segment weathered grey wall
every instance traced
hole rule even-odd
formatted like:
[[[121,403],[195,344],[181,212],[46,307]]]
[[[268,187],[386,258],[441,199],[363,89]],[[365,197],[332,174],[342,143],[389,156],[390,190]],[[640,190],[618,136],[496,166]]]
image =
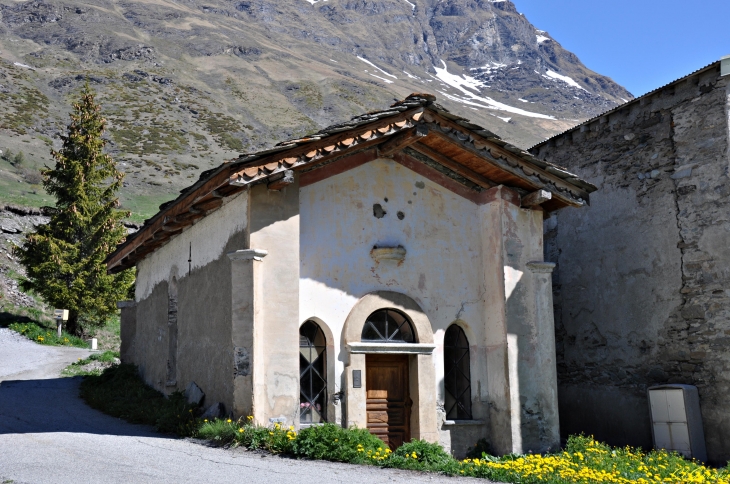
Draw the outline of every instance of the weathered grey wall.
[[[205,404],[223,402],[228,412],[232,407],[234,359],[231,332],[231,278],[230,261],[226,254],[233,251],[247,248],[248,193],[244,193],[228,203],[213,215],[205,218],[139,264],[138,271],[136,332],[132,362],[137,364],[144,380],[155,388],[166,393],[184,389],[194,380],[206,394]],[[167,384],[167,366],[169,351],[168,299],[173,276],[177,282],[177,328],[176,363],[173,373],[175,385]],[[165,280],[161,280],[164,272],[168,274]]]
[[[730,284],[730,181],[728,177],[728,107],[730,88],[727,77],[719,78],[719,65],[677,83],[534,149],[534,154],[570,169],[601,188],[592,195],[589,209],[565,209],[546,222],[546,259],[558,263],[553,279],[557,338],[561,432],[563,436],[582,431],[614,444],[652,446],[646,387],[666,382],[698,385],[710,461],[720,462],[730,458],[730,418],[726,402],[730,394]]]

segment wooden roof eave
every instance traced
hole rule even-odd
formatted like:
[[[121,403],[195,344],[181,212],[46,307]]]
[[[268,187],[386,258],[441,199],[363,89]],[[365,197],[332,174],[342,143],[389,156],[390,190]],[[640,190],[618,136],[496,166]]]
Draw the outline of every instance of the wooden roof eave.
[[[234,160],[219,167],[205,179],[201,180],[151,218],[142,229],[129,237],[106,260],[108,273],[118,272],[134,265],[140,259],[134,256],[135,251],[158,232],[167,232],[162,228],[171,223],[180,223],[178,217],[186,217],[186,214],[200,212],[200,203],[207,204],[202,209],[206,215],[220,206],[214,206],[217,202],[208,206],[208,198],[216,198],[213,192],[230,187],[227,197],[246,188],[250,183],[237,184],[236,181],[244,177],[243,171],[248,167],[264,167],[254,181],[267,178],[275,173],[315,162],[323,161],[327,158],[340,155],[354,148],[362,148],[382,142],[384,138],[405,129],[411,129],[419,119],[425,107],[420,106],[407,109],[401,112],[339,133],[286,149],[273,149],[265,156],[243,161]],[[283,159],[304,157],[301,163],[285,164]],[[342,144],[353,138],[353,143]],[[358,139],[367,134],[366,139]],[[277,167],[270,166],[277,162]],[[273,169],[268,170],[267,165]]]
[[[120,245],[106,260],[108,270],[111,274],[132,266],[148,254],[165,244],[174,236],[206,215],[218,209],[234,194],[291,170],[297,171],[380,145],[377,149],[395,151],[408,144],[418,151],[482,187],[495,186],[494,181],[448,157],[438,153],[418,141],[435,136],[441,138],[524,183],[526,189],[546,189],[554,195],[549,207],[556,209],[565,206],[582,206],[589,201],[588,194],[596,188],[557,166],[535,159],[531,154],[489,138],[490,132],[457,117],[453,119],[430,104],[426,95],[411,95],[419,99],[412,103],[398,102],[392,110],[374,113],[379,118],[359,121],[354,117],[351,125],[339,125],[329,128],[310,138],[290,141],[253,155],[244,155],[202,175],[200,180],[173,201],[168,203],[137,232]],[[426,136],[417,133],[418,126],[435,125]],[[570,183],[566,178],[576,180],[580,186]]]
[[[313,164],[344,155],[357,149],[364,149],[382,143],[396,134],[415,127],[424,108],[420,107],[405,111],[399,115],[387,118],[347,131],[324,138],[316,144],[303,145],[308,149],[295,152],[288,152],[280,154],[280,166],[273,166],[273,163],[265,165],[258,160],[249,163],[249,167],[240,167],[230,178],[230,184],[240,186],[247,186],[276,174],[289,170],[297,171]]]
[[[527,161],[483,137],[432,111],[427,111],[424,115],[424,120],[446,129],[432,129],[431,133],[461,147],[476,156],[525,181],[534,189],[546,189],[567,206],[581,207],[589,203],[589,193],[534,165],[530,165]],[[456,136],[452,131],[457,131],[461,136]]]

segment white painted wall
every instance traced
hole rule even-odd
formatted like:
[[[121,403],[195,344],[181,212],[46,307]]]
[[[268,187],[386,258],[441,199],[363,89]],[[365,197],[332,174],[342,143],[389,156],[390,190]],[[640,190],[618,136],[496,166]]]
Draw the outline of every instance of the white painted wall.
[[[339,392],[345,351],[341,346],[341,334],[347,315],[361,297],[374,291],[385,290],[403,293],[417,301],[432,323],[437,347],[434,358],[438,388],[443,389],[443,336],[447,327],[456,320],[463,320],[472,347],[483,341],[484,286],[480,238],[481,230],[477,205],[391,160],[377,160],[302,188],[300,194],[300,278],[300,324],[313,316],[328,325],[335,337],[336,381]],[[401,267],[393,262],[376,263],[369,254],[374,245],[383,246],[403,246],[408,252]],[[380,203],[387,213],[381,220],[373,216],[373,206]],[[472,395],[476,395],[478,375],[472,375]],[[404,219],[398,220],[397,211],[403,211]]]
[[[141,301],[149,296],[156,285],[169,279],[173,266],[179,269],[178,279],[184,278],[187,274],[190,249],[192,242],[192,254],[191,269],[202,267],[222,256],[226,245],[234,234],[246,229],[248,217],[248,192],[245,191],[228,199],[222,207],[171,239],[169,243],[150,254],[138,264],[135,299]]]

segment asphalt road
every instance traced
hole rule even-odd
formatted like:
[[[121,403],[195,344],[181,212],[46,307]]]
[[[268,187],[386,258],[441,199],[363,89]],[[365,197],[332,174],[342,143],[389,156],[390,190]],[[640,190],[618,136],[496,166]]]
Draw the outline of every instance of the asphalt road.
[[[235,449],[231,450],[209,447],[187,440],[171,438],[155,433],[148,427],[129,424],[87,407],[78,396],[79,378],[59,378],[60,370],[78,358],[90,354],[87,350],[42,346],[27,340],[6,329],[0,328],[0,482],[27,483],[220,483],[243,482],[247,484],[326,483],[429,483],[444,481],[455,484],[489,482],[470,478],[455,478],[404,471],[323,462],[302,461]]]

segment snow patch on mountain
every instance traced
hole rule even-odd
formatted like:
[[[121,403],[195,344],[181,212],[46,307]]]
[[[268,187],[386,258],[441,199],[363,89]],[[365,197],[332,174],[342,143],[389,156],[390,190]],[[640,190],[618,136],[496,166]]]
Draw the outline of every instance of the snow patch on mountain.
[[[364,62],[373,67],[385,75],[395,79],[399,79],[396,76],[389,73],[385,71],[366,59],[359,56],[357,56],[358,59]]]
[[[443,91],[438,91],[451,100],[465,105],[484,108],[504,111],[529,117],[545,119],[556,119],[555,117],[528,111],[521,109],[496,101],[491,98],[478,95],[468,89],[475,90],[478,94],[481,88],[486,86],[484,83],[472,77],[465,75],[459,76],[449,72],[446,64],[442,59],[443,68],[433,66],[437,73],[436,77],[445,84],[460,91],[465,97],[450,94]]]
[[[561,75],[549,69],[546,74],[549,78],[560,80],[570,85],[570,86],[578,88],[588,92],[586,89],[579,85],[576,81],[571,78],[567,76]]]

